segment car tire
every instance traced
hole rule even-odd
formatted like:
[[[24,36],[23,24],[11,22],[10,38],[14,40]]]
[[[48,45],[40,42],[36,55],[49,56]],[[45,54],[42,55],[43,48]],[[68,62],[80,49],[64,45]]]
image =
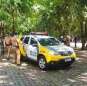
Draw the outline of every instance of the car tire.
[[[45,70],[47,69],[47,63],[45,58],[44,57],[40,57],[38,60],[38,65],[40,69]]]
[[[70,67],[72,64],[73,63],[68,63],[64,66],[66,67]]]

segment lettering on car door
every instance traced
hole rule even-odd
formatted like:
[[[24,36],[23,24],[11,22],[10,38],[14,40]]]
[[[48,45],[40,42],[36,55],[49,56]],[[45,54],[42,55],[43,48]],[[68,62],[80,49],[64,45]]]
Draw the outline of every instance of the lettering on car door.
[[[29,48],[30,49],[29,52],[30,56],[29,57],[34,60],[37,60],[38,46],[38,45],[37,41],[33,38],[31,38]]]

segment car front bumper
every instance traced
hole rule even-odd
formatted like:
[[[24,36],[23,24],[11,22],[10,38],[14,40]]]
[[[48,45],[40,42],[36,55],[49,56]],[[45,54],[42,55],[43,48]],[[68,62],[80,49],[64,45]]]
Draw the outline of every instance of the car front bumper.
[[[75,58],[69,58],[72,60],[69,61],[68,59],[67,61],[64,59],[63,59],[56,61],[51,61],[47,64],[50,65],[59,65],[60,66],[65,65],[63,66],[67,65],[67,66],[72,64],[75,60]]]

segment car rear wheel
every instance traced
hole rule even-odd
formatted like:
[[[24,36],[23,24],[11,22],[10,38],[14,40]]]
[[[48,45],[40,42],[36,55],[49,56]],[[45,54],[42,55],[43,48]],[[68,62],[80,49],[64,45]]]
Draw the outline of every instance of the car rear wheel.
[[[40,69],[45,70],[47,67],[47,63],[45,58],[44,57],[40,57],[38,60],[38,64]]]

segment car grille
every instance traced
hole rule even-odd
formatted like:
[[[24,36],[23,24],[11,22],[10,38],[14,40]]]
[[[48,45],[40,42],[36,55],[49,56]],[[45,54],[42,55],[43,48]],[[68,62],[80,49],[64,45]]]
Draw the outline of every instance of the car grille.
[[[72,54],[72,52],[70,51],[66,51],[68,52],[60,52],[58,53],[62,56],[68,56]]]

